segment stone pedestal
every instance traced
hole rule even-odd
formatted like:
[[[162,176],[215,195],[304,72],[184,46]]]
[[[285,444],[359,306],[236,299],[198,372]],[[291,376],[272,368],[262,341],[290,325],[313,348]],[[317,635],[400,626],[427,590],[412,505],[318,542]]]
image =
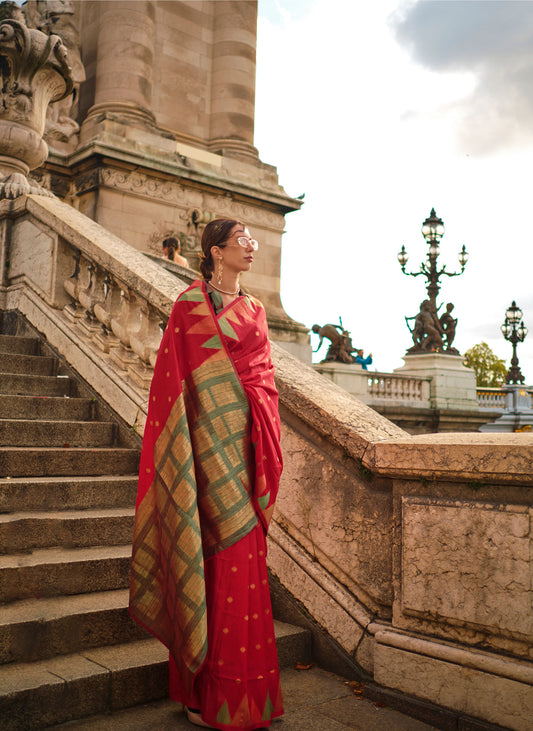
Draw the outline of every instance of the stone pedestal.
[[[66,50],[59,37],[54,35],[48,36],[37,29],[27,29],[19,8],[13,4],[4,3],[2,9],[4,14],[12,13],[16,17],[1,17],[0,22],[0,65],[2,81],[0,88],[0,200],[4,198],[12,199],[30,193],[50,196],[49,192],[27,178],[29,172],[39,166],[47,159],[48,147],[42,138],[44,130],[47,107],[51,101],[59,101],[72,91],[72,73],[67,61]]]
[[[431,377],[430,392],[430,403],[432,408],[439,409],[464,410],[478,410],[475,371],[464,366],[463,357],[459,355],[447,355],[439,353],[428,353],[422,354],[404,355],[404,365],[393,372],[398,374]]]
[[[505,413],[494,422],[485,424],[480,427],[480,431],[485,432],[506,432],[531,431],[533,427],[533,414],[531,394],[522,385],[511,385],[503,387],[507,391],[506,398],[506,404]]]
[[[314,364],[314,369],[321,374],[331,379],[337,385],[344,389],[351,394],[359,398],[366,397],[368,392],[368,371],[363,369],[360,364],[346,364],[334,362],[323,362],[325,363]]]

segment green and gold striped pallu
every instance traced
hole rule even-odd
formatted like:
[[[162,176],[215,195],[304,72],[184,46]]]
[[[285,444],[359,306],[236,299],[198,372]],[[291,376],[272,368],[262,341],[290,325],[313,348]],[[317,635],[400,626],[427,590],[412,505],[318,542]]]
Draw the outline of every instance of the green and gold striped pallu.
[[[181,295],[174,308],[160,346],[150,393],[150,401],[142,451],[134,532],[130,590],[130,613],[168,647],[188,688],[205,660],[207,649],[207,625],[203,560],[234,544],[259,522],[251,501],[253,462],[248,401],[222,341],[214,313],[197,283]]]

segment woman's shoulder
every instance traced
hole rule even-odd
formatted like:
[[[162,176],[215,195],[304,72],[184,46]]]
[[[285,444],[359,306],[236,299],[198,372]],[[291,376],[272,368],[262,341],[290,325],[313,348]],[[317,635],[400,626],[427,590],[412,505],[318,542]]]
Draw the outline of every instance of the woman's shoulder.
[[[178,296],[176,300],[176,304],[183,301],[196,300],[202,300],[204,297],[204,284],[203,280],[196,279],[182,292]]]
[[[258,309],[263,310],[264,310],[264,306],[260,300],[256,297],[248,293],[245,293],[245,295],[249,301],[251,305],[252,305]]]

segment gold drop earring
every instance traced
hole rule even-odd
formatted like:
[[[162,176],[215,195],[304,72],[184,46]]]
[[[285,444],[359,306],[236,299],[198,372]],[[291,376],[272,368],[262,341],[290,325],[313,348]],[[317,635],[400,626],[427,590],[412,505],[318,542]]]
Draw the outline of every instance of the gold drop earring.
[[[222,257],[220,257],[217,262],[217,281],[218,285],[221,285],[222,281],[223,270],[223,266]]]

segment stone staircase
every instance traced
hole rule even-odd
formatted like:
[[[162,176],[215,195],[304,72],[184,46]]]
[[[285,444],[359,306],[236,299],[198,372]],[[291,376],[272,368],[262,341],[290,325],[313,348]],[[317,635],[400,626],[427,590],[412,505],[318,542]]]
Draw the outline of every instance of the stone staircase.
[[[140,440],[128,432],[68,370],[37,337],[0,334],[0,729],[41,728],[162,699],[167,695],[167,650],[132,621],[127,610],[130,554]],[[280,665],[286,666],[309,659],[310,645],[309,632],[278,622],[276,627]]]

